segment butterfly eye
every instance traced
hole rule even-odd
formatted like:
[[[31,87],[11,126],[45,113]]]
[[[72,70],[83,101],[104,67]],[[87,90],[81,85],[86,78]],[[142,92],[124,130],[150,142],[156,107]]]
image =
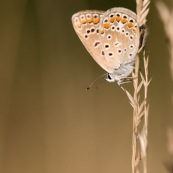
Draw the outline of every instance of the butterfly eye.
[[[107,77],[110,81],[112,78],[108,72]]]

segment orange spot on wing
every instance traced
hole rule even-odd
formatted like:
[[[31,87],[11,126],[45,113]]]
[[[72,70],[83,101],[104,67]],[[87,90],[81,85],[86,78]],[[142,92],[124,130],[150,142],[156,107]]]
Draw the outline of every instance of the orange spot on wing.
[[[92,18],[88,18],[87,21],[89,23],[90,23],[94,20]]]
[[[121,19],[121,17],[117,16],[116,15],[116,19],[115,17],[116,21],[118,21],[118,23]]]
[[[108,20],[112,23],[113,23],[115,19],[116,18],[112,17]]]
[[[127,19],[123,18],[121,21],[123,24],[126,23],[127,23]]]
[[[100,32],[102,33],[100,34],[104,34],[104,29],[102,28]]]
[[[135,25],[131,22],[129,22],[128,25],[128,27],[133,27]]]
[[[138,29],[133,29],[133,33],[134,31],[136,34],[137,30]]]
[[[110,26],[110,24],[109,23],[105,23],[103,24],[104,28],[108,29]]]
[[[99,18],[93,18],[93,21],[96,25],[99,21]]]
[[[81,21],[83,25],[84,24],[87,22],[86,19],[84,19]]]
[[[81,24],[77,24],[75,25],[77,28],[81,28]]]

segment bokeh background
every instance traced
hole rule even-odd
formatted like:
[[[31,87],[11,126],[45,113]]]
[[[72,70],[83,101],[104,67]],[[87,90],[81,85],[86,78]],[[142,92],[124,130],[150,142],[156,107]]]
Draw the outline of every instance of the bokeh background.
[[[87,93],[85,89],[89,84],[104,72],[92,59],[79,40],[73,29],[71,22],[71,16],[78,11],[88,9],[96,9],[105,10],[117,6],[122,6],[135,11],[135,0],[33,0],[0,0],[0,173],[98,173],[131,172],[131,160],[132,114],[132,110],[127,97],[123,91],[118,87],[116,83],[112,84],[103,81],[99,89],[95,86]],[[167,128],[173,125],[173,110],[171,104],[172,87],[169,65],[168,42],[164,33],[163,27],[154,3],[157,1],[151,1],[150,12],[148,18],[148,23],[150,30],[146,49],[150,56],[149,73],[153,79],[149,89],[149,100],[150,104],[149,127],[148,168],[148,173],[167,173],[164,163],[169,159],[167,149]],[[172,0],[163,0],[170,6]],[[130,83],[124,86],[129,87]]]

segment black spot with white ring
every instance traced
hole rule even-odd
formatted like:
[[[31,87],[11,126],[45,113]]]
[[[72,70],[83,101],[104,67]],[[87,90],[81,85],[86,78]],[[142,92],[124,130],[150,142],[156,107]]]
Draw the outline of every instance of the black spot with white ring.
[[[129,36],[129,32],[126,32],[125,35],[126,37]]]
[[[114,25],[111,27],[112,32],[113,31],[117,30],[116,29]]]
[[[112,38],[111,34],[110,36],[109,34],[107,37],[108,40],[111,40]]]
[[[120,31],[120,27],[116,27],[116,31],[119,32]]]
[[[131,39],[129,40],[133,40],[133,38],[134,38],[131,34],[129,38]]]
[[[109,49],[110,47],[110,45],[108,44],[106,44],[104,45],[105,49]]]
[[[108,21],[107,17],[104,21],[106,24]]]
[[[84,19],[84,16],[82,15],[79,17],[82,19]]]
[[[91,28],[91,33],[94,33],[95,32],[95,28]]]
[[[88,39],[88,35],[86,35],[88,34],[84,35],[85,39]]]
[[[89,29],[86,31],[88,35],[89,34],[90,34],[91,31]]]
[[[127,19],[127,16],[125,15],[123,15],[123,18]]]
[[[96,14],[94,14],[93,17],[96,18],[99,16]]]
[[[91,18],[91,15],[90,14],[86,14],[88,15],[85,17],[90,18]]]
[[[114,56],[113,55],[113,52],[109,52],[108,55],[110,57]]]
[[[111,18],[114,17],[114,14],[110,14],[109,18],[110,16]]]
[[[134,20],[132,19],[129,20],[131,21],[129,22],[134,23]]]
[[[123,50],[119,49],[117,50],[118,54],[121,54],[123,52],[121,51]]]
[[[118,13],[115,15],[118,17],[122,16]]]
[[[129,46],[131,50],[132,49],[134,48],[134,45],[131,45]]]
[[[125,33],[125,29],[122,29],[122,33]]]

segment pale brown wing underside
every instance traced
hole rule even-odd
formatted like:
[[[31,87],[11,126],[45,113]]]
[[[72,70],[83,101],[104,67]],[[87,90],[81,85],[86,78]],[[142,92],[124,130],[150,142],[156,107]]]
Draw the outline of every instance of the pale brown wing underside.
[[[134,62],[139,46],[139,37],[140,35],[139,28],[136,21],[136,14],[128,9],[122,8],[113,8],[106,11],[89,10],[83,11],[77,13],[72,16],[72,20],[73,26],[75,30],[81,41],[84,45],[95,61],[105,70],[109,73],[114,73],[121,65],[129,63]]]
[[[81,41],[85,47],[91,55],[96,62],[106,71],[110,73],[114,72],[113,71],[112,67],[110,65],[107,61],[104,54],[104,50],[102,44],[102,43],[100,40],[100,31],[99,27],[101,19],[103,15],[104,11],[91,10],[87,10],[85,11],[81,11],[77,13],[72,16],[72,20],[73,26],[75,30]]]
[[[121,64],[125,63],[129,63],[135,60],[139,45],[139,28],[136,21],[136,14],[133,12],[127,9],[123,8],[113,8],[105,12],[100,23],[100,30],[102,30],[102,32],[100,35],[100,39],[102,43],[104,43],[105,58],[111,66],[113,68],[118,69]]]

